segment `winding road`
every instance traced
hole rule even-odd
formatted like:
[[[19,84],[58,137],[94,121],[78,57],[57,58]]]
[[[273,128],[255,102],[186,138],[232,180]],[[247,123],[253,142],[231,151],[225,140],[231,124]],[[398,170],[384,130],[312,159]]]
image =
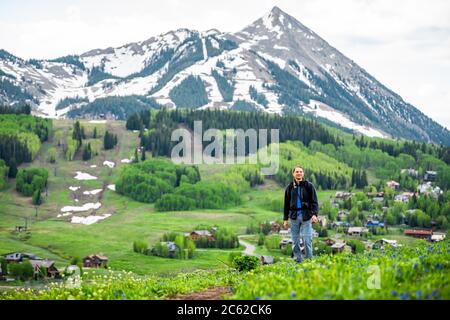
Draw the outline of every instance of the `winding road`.
[[[254,253],[256,249],[256,247],[255,246],[241,239],[241,237],[237,237],[239,238],[239,243],[244,245],[245,247],[245,249],[243,253],[247,255],[258,256]]]

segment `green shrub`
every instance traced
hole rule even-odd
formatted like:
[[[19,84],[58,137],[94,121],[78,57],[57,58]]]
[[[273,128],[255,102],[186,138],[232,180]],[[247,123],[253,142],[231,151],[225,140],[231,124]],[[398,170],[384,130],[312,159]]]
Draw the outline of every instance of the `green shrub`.
[[[326,228],[321,228],[319,232],[319,237],[328,237],[328,232]]]
[[[260,246],[264,245],[265,241],[265,235],[263,233],[259,233],[258,242],[258,246]]]
[[[52,147],[50,149],[49,147],[47,154],[47,158],[50,163],[55,163],[56,161],[57,153],[56,148]]]
[[[254,269],[259,265],[259,261],[258,257],[246,255],[241,255],[243,256],[238,256],[233,259],[233,267],[239,271],[249,271]]]
[[[20,169],[16,177],[16,190],[26,196],[32,196],[36,190],[44,190],[47,184],[48,174],[47,169],[43,168],[28,168],[24,169]]]
[[[230,252],[228,256],[228,261],[230,265],[233,265],[233,262],[236,257],[240,257],[242,256],[242,252]]]
[[[291,256],[293,252],[293,248],[292,245],[287,245],[285,246],[281,249],[281,251],[282,253],[287,256]]]
[[[137,253],[146,254],[148,249],[148,243],[144,241],[134,241],[133,244],[133,251]]]
[[[259,232],[259,228],[258,225],[253,222],[251,222],[246,228],[246,234],[254,234]]]
[[[17,263],[9,264],[9,271],[10,275],[22,281],[25,281],[30,279],[33,277],[34,271],[33,267],[29,261],[25,261],[21,263]]]
[[[42,201],[41,198],[41,191],[42,190],[39,189],[35,190],[35,191],[33,195],[32,200],[33,205],[40,205]]]
[[[216,248],[238,248],[239,246],[239,241],[237,236],[238,235],[233,232],[232,231],[225,228],[221,228],[216,232],[215,236],[216,238]]]
[[[365,251],[365,247],[364,243],[358,240],[352,239],[347,241],[347,245],[348,245],[352,248],[352,252],[355,253],[362,253]]]
[[[268,250],[275,250],[279,249],[279,244],[281,240],[281,236],[277,235],[269,235],[271,236],[267,236],[265,240],[265,245]]]
[[[317,241],[313,243],[313,250],[314,254],[319,255],[327,254],[331,254],[332,252],[331,246],[329,246],[323,242],[321,241]]]
[[[7,274],[8,266],[7,261],[4,257],[0,257],[0,266],[1,270],[0,275],[3,274]]]

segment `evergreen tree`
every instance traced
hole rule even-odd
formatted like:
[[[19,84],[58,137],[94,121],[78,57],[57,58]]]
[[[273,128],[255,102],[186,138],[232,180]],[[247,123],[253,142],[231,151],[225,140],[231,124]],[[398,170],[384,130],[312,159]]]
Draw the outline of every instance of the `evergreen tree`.
[[[361,182],[361,186],[362,188],[368,185],[368,182],[367,173],[365,169],[362,173]]]
[[[41,191],[42,190],[38,189],[33,193],[32,199],[32,203],[35,205],[40,205],[41,203]]]
[[[84,161],[90,160],[92,157],[92,155],[91,144],[89,143],[85,146],[82,157]]]
[[[82,141],[84,133],[83,134],[82,129],[78,120],[77,120],[74,125],[73,133],[72,134],[72,138],[77,141],[78,141],[78,146],[80,146],[82,145]]]
[[[128,118],[126,122],[126,129],[129,130],[139,130],[141,127],[141,121],[138,113],[134,113],[129,117]]]
[[[15,178],[17,174],[18,171],[16,163],[14,159],[12,159],[10,163],[8,174],[8,177],[11,178]]]

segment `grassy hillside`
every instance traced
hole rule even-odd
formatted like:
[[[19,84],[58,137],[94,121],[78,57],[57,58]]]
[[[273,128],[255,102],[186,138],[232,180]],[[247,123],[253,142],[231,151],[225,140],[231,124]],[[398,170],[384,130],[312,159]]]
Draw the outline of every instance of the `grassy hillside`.
[[[141,255],[133,252],[132,245],[134,240],[147,241],[151,246],[166,232],[189,232],[199,225],[219,225],[243,234],[249,222],[279,219],[281,214],[265,209],[263,205],[253,208],[250,202],[241,207],[235,207],[224,210],[201,210],[181,212],[156,212],[153,204],[140,203],[109,190],[107,186],[114,183],[117,178],[119,168],[129,164],[121,163],[121,159],[130,159],[134,154],[134,149],[138,144],[138,133],[125,130],[124,122],[108,122],[108,124],[94,124],[87,121],[81,121],[89,138],[95,125],[100,136],[106,129],[120,136],[118,146],[112,150],[99,150],[99,155],[88,161],[81,161],[80,150],[72,161],[66,161],[56,138],[44,144],[33,163],[25,163],[21,167],[46,167],[49,171],[49,181],[47,195],[43,192],[44,203],[36,211],[29,198],[25,198],[16,192],[14,180],[10,180],[7,189],[0,193],[0,254],[15,251],[32,252],[45,258],[54,259],[59,267],[65,267],[72,257],[83,257],[89,254],[101,252],[110,258],[110,267],[116,270],[129,270],[139,274],[158,273],[170,273],[203,269],[212,269],[224,267],[223,261],[228,257],[228,251],[197,251],[195,259],[185,261]],[[109,218],[91,225],[72,224],[69,217],[57,217],[64,206],[79,206],[83,203],[99,201],[103,206],[94,213],[88,212],[77,213],[78,216],[113,214]],[[206,180],[215,180],[214,176],[222,174],[233,168],[221,166],[200,166],[202,177]],[[54,130],[65,135],[72,127],[73,121],[59,120],[54,122]],[[58,154],[56,163],[52,164],[47,161],[47,150],[52,147],[57,148]],[[99,179],[86,181],[74,179],[77,171],[88,173]],[[28,233],[14,233],[15,225],[24,225],[27,217]],[[104,190],[96,195],[84,195],[83,192],[97,189]],[[274,190],[282,190],[276,184],[270,189],[264,190],[265,194],[272,194]],[[104,160],[117,164],[113,169],[103,165]],[[75,192],[68,189],[72,186],[82,187]]]
[[[175,294],[186,294],[215,286],[232,287],[233,294],[228,297],[241,299],[268,298],[357,298],[380,299],[399,298],[390,291],[407,292],[411,298],[418,289],[424,294],[418,298],[448,298],[448,253],[448,242],[426,249],[426,244],[418,248],[415,240],[404,236],[401,228],[392,228],[388,237],[408,246],[400,252],[384,259],[382,255],[321,256],[301,266],[307,270],[322,270],[318,273],[305,271],[301,276],[310,277],[317,288],[311,291],[299,284],[286,287],[287,282],[297,283],[299,275],[292,272],[297,267],[287,261],[240,275],[226,266],[230,252],[242,252],[244,248],[222,250],[216,249],[197,249],[193,259],[185,260],[165,258],[135,253],[133,249],[133,241],[147,242],[151,248],[166,232],[187,233],[201,226],[227,228],[240,235],[244,235],[250,225],[282,219],[282,206],[285,184],[290,181],[290,168],[299,163],[304,165],[307,178],[317,184],[320,204],[328,202],[337,190],[351,190],[350,181],[355,169],[366,171],[371,188],[397,177],[399,169],[419,166],[420,174],[425,169],[436,169],[446,172],[449,166],[436,155],[420,153],[417,162],[408,155],[391,155],[376,149],[360,149],[351,135],[341,134],[342,145],[321,144],[313,139],[307,146],[298,141],[287,141],[280,144],[280,172],[275,176],[265,178],[263,184],[239,186],[240,204],[218,209],[202,209],[161,212],[155,209],[155,204],[139,202],[107,188],[117,182],[121,168],[131,165],[122,161],[132,159],[139,144],[139,132],[125,129],[125,121],[92,122],[80,120],[86,136],[82,146],[70,162],[65,155],[66,136],[71,136],[74,122],[70,120],[54,120],[48,141],[43,141],[32,162],[23,163],[18,168],[39,167],[46,168],[49,173],[47,190],[42,190],[43,203],[37,207],[33,206],[31,197],[24,197],[15,190],[15,179],[8,179],[4,190],[0,190],[0,254],[12,252],[31,252],[41,257],[54,260],[58,268],[65,268],[73,257],[82,257],[99,252],[109,258],[109,270],[90,270],[85,277],[95,277],[94,283],[84,283],[82,289],[73,291],[55,289],[39,294],[10,292],[3,298],[66,298],[71,295],[76,298],[104,298],[118,299],[122,298],[159,299]],[[365,291],[359,284],[349,289],[337,284],[336,279],[344,277],[346,285],[363,281],[350,275],[352,268],[362,268],[373,263],[386,271],[395,266],[411,266],[414,251],[417,256],[427,254],[436,268],[428,267],[398,283],[390,276],[386,276],[387,288],[380,291]],[[202,183],[209,184],[219,182],[232,185],[242,180],[241,167],[220,164],[210,165],[198,165]],[[101,202],[99,209],[62,216],[62,207]],[[118,136],[118,144],[113,150],[103,150],[103,136],[106,130]],[[91,225],[70,223],[72,216],[85,217],[111,215]],[[89,142],[97,155],[87,161],[82,161],[82,149]],[[258,245],[256,253],[276,256],[284,260],[285,256],[279,250],[273,251]],[[95,176],[96,180],[76,180],[77,171]],[[48,157],[52,149],[56,149],[56,163],[51,163]],[[100,283],[100,278],[95,278],[98,273],[107,274],[110,280]],[[258,235],[254,234],[244,239],[256,245]],[[364,207],[368,199],[353,203],[355,208]],[[16,232],[15,228],[27,224],[27,232]],[[332,189],[324,188],[328,180],[336,187]],[[151,161],[153,152],[147,151],[145,157]],[[374,235],[371,240],[381,239],[385,235]],[[337,274],[334,266],[342,266],[341,273]],[[100,188],[95,195],[84,194]],[[131,272],[118,280],[123,271]],[[444,209],[439,214],[450,218]],[[104,161],[115,163],[112,169]],[[381,204],[373,210],[381,213]],[[337,232],[329,230],[329,237]],[[247,165],[254,170],[258,165]],[[79,187],[75,192],[68,187]],[[365,207],[364,217],[369,213]],[[320,179],[327,179],[325,184]]]
[[[408,247],[389,249],[385,252],[373,252],[369,254],[344,254],[331,256],[325,255],[298,265],[289,260],[268,266],[261,266],[254,270],[240,273],[231,269],[209,272],[202,271],[165,278],[150,276],[142,277],[127,273],[111,273],[101,276],[85,274],[75,289],[61,284],[45,290],[7,291],[0,294],[1,299],[163,299],[200,292],[212,287],[224,287],[225,295],[221,298],[254,300],[269,299],[382,299],[400,299],[404,300],[419,299],[450,299],[450,289],[449,282],[450,270],[449,241],[431,245],[422,243],[415,248]]]

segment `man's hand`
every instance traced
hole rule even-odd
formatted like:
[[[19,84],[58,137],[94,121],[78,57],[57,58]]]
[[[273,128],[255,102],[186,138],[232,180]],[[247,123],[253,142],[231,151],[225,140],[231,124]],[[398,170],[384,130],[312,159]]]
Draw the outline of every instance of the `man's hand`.
[[[313,215],[311,219],[312,223],[314,224],[318,222],[318,219],[316,215]]]
[[[284,229],[287,230],[288,228],[288,220],[285,220],[283,223]]]

